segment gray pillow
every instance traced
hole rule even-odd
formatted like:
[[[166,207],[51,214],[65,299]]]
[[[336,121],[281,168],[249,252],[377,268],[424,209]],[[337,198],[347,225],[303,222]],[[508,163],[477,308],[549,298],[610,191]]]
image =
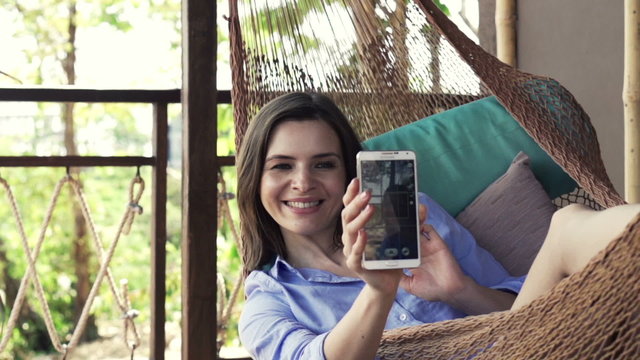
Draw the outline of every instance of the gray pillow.
[[[479,245],[489,251],[505,268],[512,276],[519,276],[527,273],[546,236],[552,216],[557,209],[530,169],[528,156],[521,152],[516,155],[507,171],[490,185],[481,193],[455,219],[470,231],[474,236]]]

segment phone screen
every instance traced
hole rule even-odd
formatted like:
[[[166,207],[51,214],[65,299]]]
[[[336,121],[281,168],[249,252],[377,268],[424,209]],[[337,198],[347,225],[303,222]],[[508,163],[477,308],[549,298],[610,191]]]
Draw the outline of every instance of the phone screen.
[[[389,260],[396,260],[419,259],[419,250],[416,198],[416,192],[415,159],[360,159],[360,168],[361,190],[367,189],[371,191],[371,196],[370,204],[376,208],[373,218],[369,221],[365,227],[368,238],[367,246],[365,250],[364,261],[383,261],[391,266],[396,263]]]

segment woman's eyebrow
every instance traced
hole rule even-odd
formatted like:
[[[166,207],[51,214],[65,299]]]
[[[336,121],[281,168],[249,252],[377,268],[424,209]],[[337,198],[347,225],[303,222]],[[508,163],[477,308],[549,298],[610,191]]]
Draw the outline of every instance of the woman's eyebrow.
[[[274,155],[269,156],[265,159],[265,163],[266,162],[273,160],[291,160],[295,158],[291,156],[283,155],[276,154]]]
[[[333,152],[330,152],[326,153],[322,153],[314,155],[313,158],[333,157],[341,158],[339,154]]]
[[[292,160],[296,158],[294,156],[279,154],[275,154],[270,156],[269,156],[265,159],[265,163],[266,162],[273,160]],[[332,157],[341,158],[340,155],[334,152],[328,152],[326,153],[322,153],[313,155],[312,158],[319,158]]]

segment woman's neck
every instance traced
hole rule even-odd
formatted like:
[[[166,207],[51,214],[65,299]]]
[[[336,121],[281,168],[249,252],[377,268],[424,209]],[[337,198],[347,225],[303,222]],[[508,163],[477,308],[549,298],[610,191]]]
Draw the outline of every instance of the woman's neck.
[[[355,276],[346,266],[345,258],[341,248],[336,247],[333,241],[333,237],[326,238],[314,238],[293,234],[286,234],[284,238],[287,250],[287,262],[296,268],[313,268],[328,271],[341,276]]]

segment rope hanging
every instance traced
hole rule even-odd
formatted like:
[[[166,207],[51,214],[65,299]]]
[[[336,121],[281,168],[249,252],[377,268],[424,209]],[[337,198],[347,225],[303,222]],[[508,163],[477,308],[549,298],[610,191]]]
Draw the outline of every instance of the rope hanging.
[[[144,189],[144,180],[137,174],[130,183],[129,196],[129,202],[116,233],[115,237],[106,252],[96,229],[79,181],[68,174],[57,183],[45,215],[38,239],[33,249],[29,247],[21,215],[11,188],[6,180],[0,176],[0,181],[6,192],[18,229],[24,251],[28,261],[28,267],[22,279],[7,325],[6,331],[0,342],[0,354],[6,348],[25,300],[28,285],[33,281],[37,297],[42,307],[44,314],[44,319],[49,336],[55,349],[65,357],[75,348],[84,332],[92,305],[102,281],[106,277],[117,304],[123,315],[124,323],[124,340],[132,354],[140,344],[140,337],[133,320],[138,315],[137,311],[131,308],[128,296],[128,289],[126,281],[122,282],[123,290],[122,296],[116,286],[109,265],[120,237],[123,233],[127,234],[136,214],[142,214],[142,207],[138,204]],[[71,186],[73,192],[81,207],[83,216],[89,227],[101,264],[98,273],[74,330],[68,343],[63,344],[57,334],[45,294],[36,270],[36,261],[38,257],[54,210],[61,191],[65,184]]]
[[[218,273],[217,280],[217,287],[218,291],[217,298],[217,317],[218,321],[217,326],[217,350],[220,351],[221,347],[226,341],[227,326],[231,316],[232,311],[234,307],[243,284],[242,268],[241,268],[228,300],[227,300],[225,292],[226,289],[225,280],[221,273]],[[234,194],[227,191],[225,182],[221,172],[218,176],[219,189],[218,202],[218,224],[222,224],[224,220],[228,224],[232,234],[234,242],[237,248],[240,249],[239,235],[229,207],[228,201],[235,198]]]

